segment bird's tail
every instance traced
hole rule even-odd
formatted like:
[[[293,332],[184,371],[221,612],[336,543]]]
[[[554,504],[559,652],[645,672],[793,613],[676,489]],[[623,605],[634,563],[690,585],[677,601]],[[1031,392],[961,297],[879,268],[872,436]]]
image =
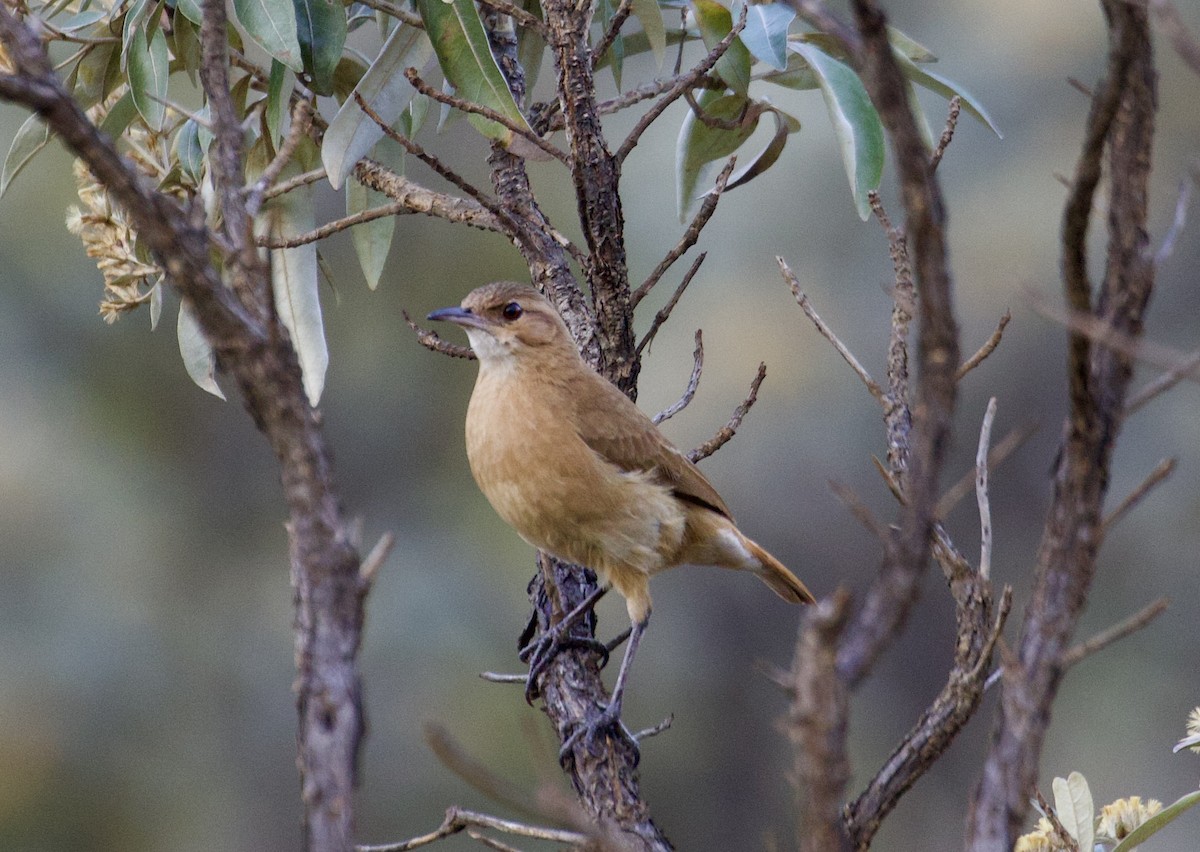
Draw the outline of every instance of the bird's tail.
[[[791,603],[815,603],[815,598],[802,581],[767,551],[753,541],[738,531],[742,544],[759,565],[750,569],[768,585],[778,596]]]

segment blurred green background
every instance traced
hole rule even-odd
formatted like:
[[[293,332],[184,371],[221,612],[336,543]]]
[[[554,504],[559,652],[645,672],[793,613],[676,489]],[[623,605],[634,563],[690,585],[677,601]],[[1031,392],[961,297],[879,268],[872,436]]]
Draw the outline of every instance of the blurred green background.
[[[238,402],[220,403],[188,382],[176,351],[171,304],[157,333],[141,313],[106,327],[97,315],[101,278],[62,222],[74,194],[67,154],[52,145],[0,202],[0,849],[20,850],[291,850],[300,840],[294,737],[291,601],[276,465]],[[502,811],[444,769],[422,741],[422,725],[436,719],[481,761],[529,788],[559,780],[548,726],[515,687],[483,683],[480,670],[513,670],[533,554],[492,512],[469,478],[461,426],[475,368],[422,350],[399,317],[451,304],[485,280],[524,275],[519,256],[497,237],[413,216],[400,219],[389,269],[377,293],[366,291],[345,234],[322,249],[341,280],[324,294],[331,362],[323,406],[348,511],[362,520],[366,547],[387,529],[399,539],[370,600],[362,660],[370,729],[363,754],[358,826],[363,841],[395,840],[433,829],[448,804]],[[805,123],[769,176],[726,196],[702,242],[710,257],[644,363],[640,405],[652,413],[678,399],[690,373],[693,330],[705,330],[706,368],[697,399],[664,429],[681,447],[696,446],[724,423],[763,359],[770,375],[736,439],[703,466],[750,533],[820,593],[863,586],[879,562],[879,548],[830,494],[828,480],[846,482],[883,519],[895,510],[870,461],[885,452],[878,408],[795,305],[773,262],[784,254],[821,313],[878,376],[888,332],[890,265],[881,229],[856,218],[819,94],[772,94]],[[964,350],[980,345],[1007,307],[1015,314],[1000,350],[965,381],[947,484],[970,466],[987,397],[998,397],[997,435],[1036,419],[1038,434],[991,478],[996,578],[1016,587],[1012,637],[1028,592],[1064,404],[1063,332],[1028,308],[1030,291],[1057,300],[1057,229],[1065,190],[1054,175],[1072,173],[1088,102],[1066,80],[1096,81],[1103,68],[1105,34],[1094,2],[889,3],[893,22],[941,56],[940,70],[979,96],[1007,135],[1002,142],[965,115],[942,169]],[[1197,757],[1169,753],[1200,693],[1195,613],[1200,602],[1200,431],[1196,385],[1186,384],[1130,419],[1117,452],[1111,494],[1118,501],[1164,456],[1179,456],[1180,469],[1109,537],[1080,638],[1168,594],[1173,605],[1155,625],[1074,669],[1063,684],[1043,762],[1043,779],[1082,770],[1099,804],[1130,793],[1171,801],[1196,786]],[[643,746],[642,787],[658,821],[681,850],[790,848],[795,831],[790,749],[780,727],[786,696],[755,669],[758,661],[789,664],[798,615],[751,578],[691,568],[655,579],[655,617],[632,677],[625,716],[636,729],[675,713],[674,728]],[[857,784],[871,774],[941,685],[952,650],[952,606],[935,567],[910,628],[855,699],[850,739]],[[979,716],[885,825],[877,849],[955,849],[997,698],[989,695]],[[631,278],[641,281],[683,229],[674,216],[673,149],[681,105],[645,137],[623,169]],[[1156,245],[1172,218],[1179,182],[1200,155],[1200,83],[1163,44],[1153,223]],[[1200,226],[1191,222],[1161,272],[1147,327],[1153,341],[1189,350],[1200,344]],[[574,203],[559,165],[536,165],[533,176],[555,224],[574,234]],[[461,121],[446,132],[447,160],[483,182],[483,142]],[[1200,819],[1193,814],[1155,841],[1156,850],[1196,850]],[[978,517],[969,498],[948,520],[966,554],[976,554]],[[687,267],[682,262],[639,312],[642,331]],[[603,635],[625,627],[623,605],[610,599],[600,609]],[[26,114],[0,105],[0,151]],[[1193,32],[1200,32],[1200,9],[1179,4]],[[327,193],[320,215],[336,217],[340,201]],[[931,121],[940,126],[944,103],[928,99]],[[607,125],[616,139],[631,122],[619,118]],[[626,81],[654,70],[630,63]],[[890,187],[884,201],[901,218]]]

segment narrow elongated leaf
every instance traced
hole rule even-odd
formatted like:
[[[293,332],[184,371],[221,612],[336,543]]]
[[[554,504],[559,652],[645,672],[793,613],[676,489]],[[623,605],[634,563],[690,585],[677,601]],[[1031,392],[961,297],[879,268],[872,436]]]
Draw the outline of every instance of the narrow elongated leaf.
[[[329,358],[324,332],[319,293],[319,280],[316,242],[311,242],[294,248],[272,249],[270,253],[273,292],[276,309],[289,334],[300,364],[305,392],[314,407],[320,400]],[[276,240],[285,240],[305,233],[315,228],[314,187],[310,185],[286,193],[273,201],[266,213],[270,223],[270,235]],[[283,175],[288,176],[300,173],[304,157],[298,156],[297,161]]]
[[[238,21],[252,39],[272,56],[297,73],[303,71],[303,63],[298,39],[296,17],[292,0],[233,0],[234,11]]]
[[[127,90],[109,109],[102,122],[100,128],[104,133],[113,138],[120,136],[128,126],[138,115],[131,93]]]
[[[765,147],[747,163],[731,174],[725,187],[726,192],[750,181],[764,172],[776,162],[784,149],[789,134],[799,129],[799,122],[789,125],[787,118],[777,110],[772,109],[771,112],[775,122],[775,133]]]
[[[839,147],[858,213],[865,222],[870,214],[868,192],[877,188],[882,174],[885,153],[883,129],[879,118],[861,81],[852,69],[811,44],[792,42],[789,47],[803,57],[816,74]]]
[[[49,132],[47,127],[35,113],[30,115],[20,127],[11,144],[0,174],[0,198],[4,195],[12,181],[16,176],[49,141]]]
[[[156,330],[160,320],[163,306],[163,279],[160,277],[150,292],[149,311],[152,331]]]
[[[313,90],[320,95],[330,95],[333,91],[333,78],[342,53],[348,29],[346,8],[339,2],[326,0],[293,0],[296,15],[297,33],[304,69],[310,76]]]
[[[185,121],[176,134],[172,143],[173,151],[181,169],[196,185],[200,184],[203,175],[204,153],[201,147],[199,135],[199,127],[196,121],[190,118]]]
[[[202,12],[199,0],[176,0],[176,8],[189,20],[194,24],[198,26],[202,23]]]
[[[394,235],[395,216],[385,216],[354,226],[351,230],[352,241],[368,286],[372,290],[377,288]],[[387,204],[390,199],[384,194],[365,187],[357,181],[351,179],[346,186],[346,214],[351,215]]]
[[[656,0],[632,0],[632,13],[639,21],[652,51],[657,65],[661,67],[664,56],[667,41],[666,30],[661,9]]]
[[[528,123],[518,107],[491,52],[487,36],[473,0],[415,0],[415,5],[421,16],[445,77],[454,87],[458,96],[465,100],[488,107],[506,117],[511,123],[528,128]],[[545,159],[547,155],[503,125],[472,114],[467,117],[479,132],[527,158]]]
[[[707,116],[725,120],[737,119],[746,109],[744,122],[736,129],[710,127],[697,118],[694,112],[689,110],[681,125],[676,150],[677,210],[682,221],[696,196],[696,189],[710,164],[729,155],[738,149],[753,132],[757,124],[759,111],[750,112],[751,103],[741,94],[723,95],[719,92],[709,90],[700,94],[696,101]]]
[[[397,119],[413,98],[415,91],[400,72],[408,65],[422,66],[433,50],[423,30],[403,25],[397,27],[388,38],[375,61],[363,76],[354,90],[389,125]],[[329,181],[335,189],[339,189],[346,176],[358,160],[367,154],[383,135],[383,131],[359,107],[353,96],[344,102],[325,133],[321,154]]]
[[[186,304],[181,302],[177,322],[177,339],[184,366],[190,378],[202,389],[224,400],[225,396],[215,380],[215,356],[197,321]]]
[[[915,83],[940,95],[948,100],[956,96],[960,98],[963,108],[976,119],[990,129],[999,139],[1004,137],[995,123],[975,97],[961,86],[939,75],[933,73],[910,59],[900,51],[894,48],[893,52],[902,71],[906,77]]]
[[[731,32],[733,25],[733,19],[730,11],[714,0],[692,0],[691,4],[704,43],[710,50]],[[734,40],[716,64],[713,70],[731,89],[741,94],[746,94],[750,80],[751,54],[739,38]]]
[[[80,60],[75,69],[75,81],[73,93],[81,108],[86,109],[102,100],[108,94],[110,76],[119,73],[119,68],[115,67],[117,58],[116,44],[110,43],[96,45]]]
[[[546,47],[544,39],[533,28],[525,27],[519,27],[517,32],[518,46],[518,59],[524,71],[527,90],[531,92],[539,76]],[[542,9],[539,0],[521,0],[518,5],[538,18],[543,19]],[[635,0],[635,7],[637,2],[644,2],[644,0]]]
[[[809,90],[818,89],[820,85],[817,76],[804,60],[796,53],[789,51],[787,65],[785,70],[777,70],[773,69],[752,78],[795,90]]]
[[[1130,852],[1195,805],[1200,804],[1200,790],[1196,790],[1182,797],[1152,817],[1132,831],[1113,848],[1112,852]]]
[[[746,25],[739,37],[751,53],[758,59],[771,65],[781,71],[786,69],[788,60],[787,45],[787,32],[797,13],[781,3],[748,5]]]
[[[1062,825],[1078,843],[1081,850],[1092,850],[1094,843],[1094,826],[1095,822],[1093,798],[1086,780],[1080,772],[1073,772],[1065,779],[1058,777],[1053,778],[1052,786],[1055,802],[1055,811]]]
[[[169,73],[169,60],[166,38],[161,29],[156,29],[148,41],[144,30],[140,29],[134,33],[127,56],[130,90],[134,105],[148,126],[156,130],[162,129],[166,111],[164,103],[166,99]]]
[[[893,47],[907,57],[915,62],[923,63],[936,62],[937,58],[928,48],[913,39],[903,32],[891,26],[887,26],[888,38]]]
[[[282,139],[284,130],[284,121],[289,112],[290,96],[294,81],[294,74],[281,63],[272,59],[268,81],[267,100],[265,112],[265,121],[272,146],[277,147]]]

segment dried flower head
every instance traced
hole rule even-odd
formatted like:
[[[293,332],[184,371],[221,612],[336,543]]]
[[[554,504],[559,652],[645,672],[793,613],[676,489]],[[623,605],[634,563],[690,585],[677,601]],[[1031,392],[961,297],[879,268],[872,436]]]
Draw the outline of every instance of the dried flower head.
[[[149,299],[151,289],[162,271],[158,266],[139,258],[136,245],[136,233],[121,209],[117,206],[81,160],[76,160],[73,169],[77,185],[80,205],[68,208],[66,219],[67,228],[82,239],[87,255],[94,258],[104,278],[104,298],[100,304],[100,313],[107,323],[115,322],[121,313],[132,310]]]
[[[1097,834],[1115,840],[1120,840],[1163,809],[1161,802],[1150,798],[1144,802],[1137,795],[1125,799],[1120,799],[1102,808],[1097,828]]]
[[[1186,725],[1187,736],[1175,745],[1174,750],[1176,753],[1184,748],[1189,748],[1192,752],[1200,753],[1200,707],[1196,707],[1190,712]]]
[[[1035,830],[1019,837],[1012,852],[1063,852],[1066,848],[1059,840],[1053,826],[1047,818],[1041,817]]]

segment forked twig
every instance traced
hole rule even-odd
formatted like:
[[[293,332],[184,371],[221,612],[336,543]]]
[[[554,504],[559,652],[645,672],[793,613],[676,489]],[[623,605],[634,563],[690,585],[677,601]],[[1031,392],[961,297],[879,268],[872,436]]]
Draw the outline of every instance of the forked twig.
[[[403,852],[425,846],[473,827],[488,828],[517,836],[539,839],[581,847],[592,841],[587,835],[573,831],[531,825],[512,820],[503,819],[453,806],[448,809],[441,825],[433,832],[393,844],[369,845],[358,845],[355,852]]]
[[[622,27],[632,11],[632,0],[621,0],[610,21],[608,27],[600,41],[592,51],[592,64],[594,70],[618,36]]]
[[[702,373],[704,352],[702,338],[702,331],[698,329],[695,333],[694,366],[683,396],[676,402],[653,417],[652,420],[656,425],[661,423],[683,410],[693,399],[698,387]]]
[[[647,333],[638,344],[634,353],[639,356],[652,342],[658,331],[668,318],[676,305],[698,271],[707,256],[707,252],[702,252],[693,263],[668,301],[656,314]]]
[[[1013,429],[990,450],[988,457],[988,466],[994,469],[1035,434],[1039,426],[1035,420]],[[956,505],[974,488],[975,470],[971,469],[965,472],[962,477],[943,494],[935,508],[935,517],[945,518]]]
[[[687,453],[688,458],[695,463],[713,454],[734,437],[744,417],[756,401],[759,388],[766,375],[766,363],[760,363],[757,373],[751,384],[750,390],[746,398],[737,407],[726,424],[710,439],[699,447]]]
[[[311,103],[305,100],[297,100],[292,108],[289,132],[275,156],[255,183],[245,189],[246,196],[245,207],[251,217],[256,215],[264,200],[266,192],[277,180],[291,159],[300,143],[312,125],[313,108]]]

